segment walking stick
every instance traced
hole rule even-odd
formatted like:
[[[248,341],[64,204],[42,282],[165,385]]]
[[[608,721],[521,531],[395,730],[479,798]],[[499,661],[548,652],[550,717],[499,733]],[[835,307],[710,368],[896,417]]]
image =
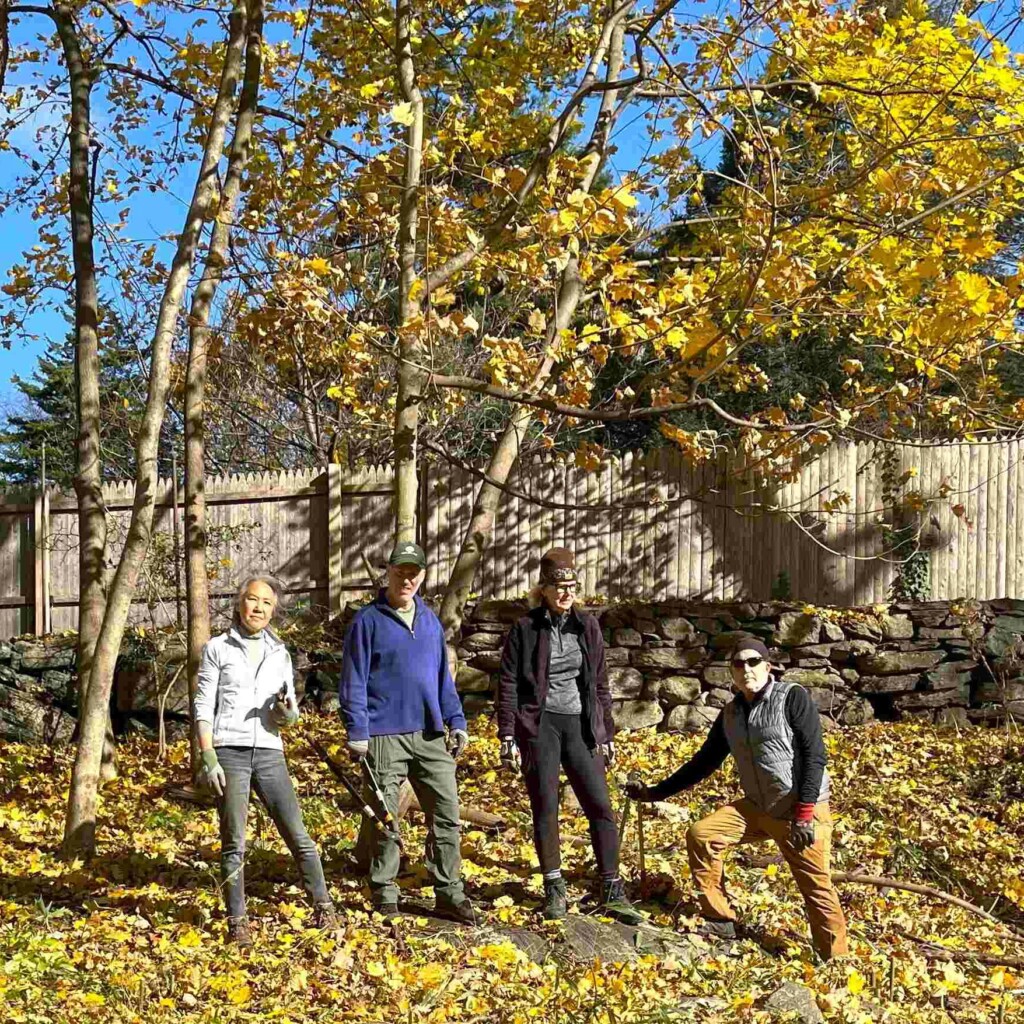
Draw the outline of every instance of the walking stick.
[[[370,774],[374,784],[372,792],[374,799],[380,801],[380,813],[365,799],[358,785],[352,781],[344,770],[331,756],[323,745],[316,738],[310,738],[308,742],[337,779],[355,800],[359,812],[386,835],[397,843],[400,850],[403,848],[401,836],[384,802],[375,778]],[[365,770],[369,772],[368,765]]]
[[[645,897],[647,889],[647,881],[644,824],[644,810],[642,802],[637,801],[637,825],[640,867],[640,879],[641,895]],[[623,818],[620,828],[620,846],[624,834],[630,802],[628,798],[623,813]],[[632,772],[628,777],[628,782],[639,784],[641,779],[638,773]]]

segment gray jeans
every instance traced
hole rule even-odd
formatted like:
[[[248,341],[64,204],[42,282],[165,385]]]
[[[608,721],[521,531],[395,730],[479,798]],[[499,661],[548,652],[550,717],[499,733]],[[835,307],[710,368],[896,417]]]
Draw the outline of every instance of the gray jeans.
[[[221,845],[221,876],[223,893],[229,917],[241,917],[245,915],[244,871],[247,817],[251,788],[255,787],[299,868],[303,887],[315,904],[330,902],[319,854],[303,823],[300,809],[282,750],[268,748],[217,747],[216,752],[226,778],[225,791],[219,806]]]
[[[461,867],[459,815],[455,762],[447,750],[443,734],[428,734],[418,731],[413,733],[376,736],[369,739],[368,762],[376,775],[391,814],[396,816],[399,787],[408,778],[418,798],[427,822],[425,864],[438,898],[459,904],[464,897]],[[400,866],[400,852],[396,842],[384,836],[364,818],[360,840],[370,848],[370,885],[374,904],[397,902],[398,890],[395,880]]]

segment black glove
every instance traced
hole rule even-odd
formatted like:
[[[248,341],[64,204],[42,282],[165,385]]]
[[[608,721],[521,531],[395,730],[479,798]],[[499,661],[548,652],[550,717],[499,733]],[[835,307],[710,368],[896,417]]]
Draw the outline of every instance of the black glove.
[[[625,789],[626,796],[630,799],[639,802],[652,802],[656,799],[652,794],[651,788],[639,782],[631,781],[626,783]]]
[[[791,825],[790,836],[790,842],[794,849],[799,852],[808,849],[814,845],[815,839],[815,825],[813,820],[805,821],[798,821],[794,820]]]

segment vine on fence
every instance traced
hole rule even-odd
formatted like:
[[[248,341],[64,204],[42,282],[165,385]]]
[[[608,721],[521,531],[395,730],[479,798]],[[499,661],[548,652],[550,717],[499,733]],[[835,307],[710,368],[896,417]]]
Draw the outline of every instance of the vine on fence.
[[[900,473],[898,455],[895,447],[885,447],[881,454],[883,504],[890,514],[883,528],[883,548],[895,563],[895,571],[890,590],[892,601],[923,601],[928,599],[930,592],[929,568],[930,562],[928,552],[922,549],[921,538],[926,501],[919,490],[905,491],[906,484],[918,474],[914,468]]]

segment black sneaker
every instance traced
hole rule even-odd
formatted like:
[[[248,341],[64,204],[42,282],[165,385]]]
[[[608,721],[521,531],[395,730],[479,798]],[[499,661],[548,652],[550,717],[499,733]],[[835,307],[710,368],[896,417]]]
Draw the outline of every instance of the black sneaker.
[[[627,896],[621,878],[617,878],[602,882],[600,903],[597,911],[628,925],[637,925],[646,922],[644,916],[634,908]]]
[[[444,898],[435,898],[435,913],[439,916],[467,925],[473,925],[477,923],[474,907],[469,899],[465,898],[456,903]]]
[[[706,919],[697,929],[697,933],[705,937],[726,940],[735,940],[737,937],[736,923],[729,920],[724,920]]]
[[[384,902],[374,905],[373,909],[375,913],[379,913],[386,923],[390,924],[400,919],[401,915],[398,906],[397,902]]]
[[[563,920],[567,915],[567,902],[566,885],[563,878],[544,879],[545,898],[542,910],[542,914],[545,920]]]

